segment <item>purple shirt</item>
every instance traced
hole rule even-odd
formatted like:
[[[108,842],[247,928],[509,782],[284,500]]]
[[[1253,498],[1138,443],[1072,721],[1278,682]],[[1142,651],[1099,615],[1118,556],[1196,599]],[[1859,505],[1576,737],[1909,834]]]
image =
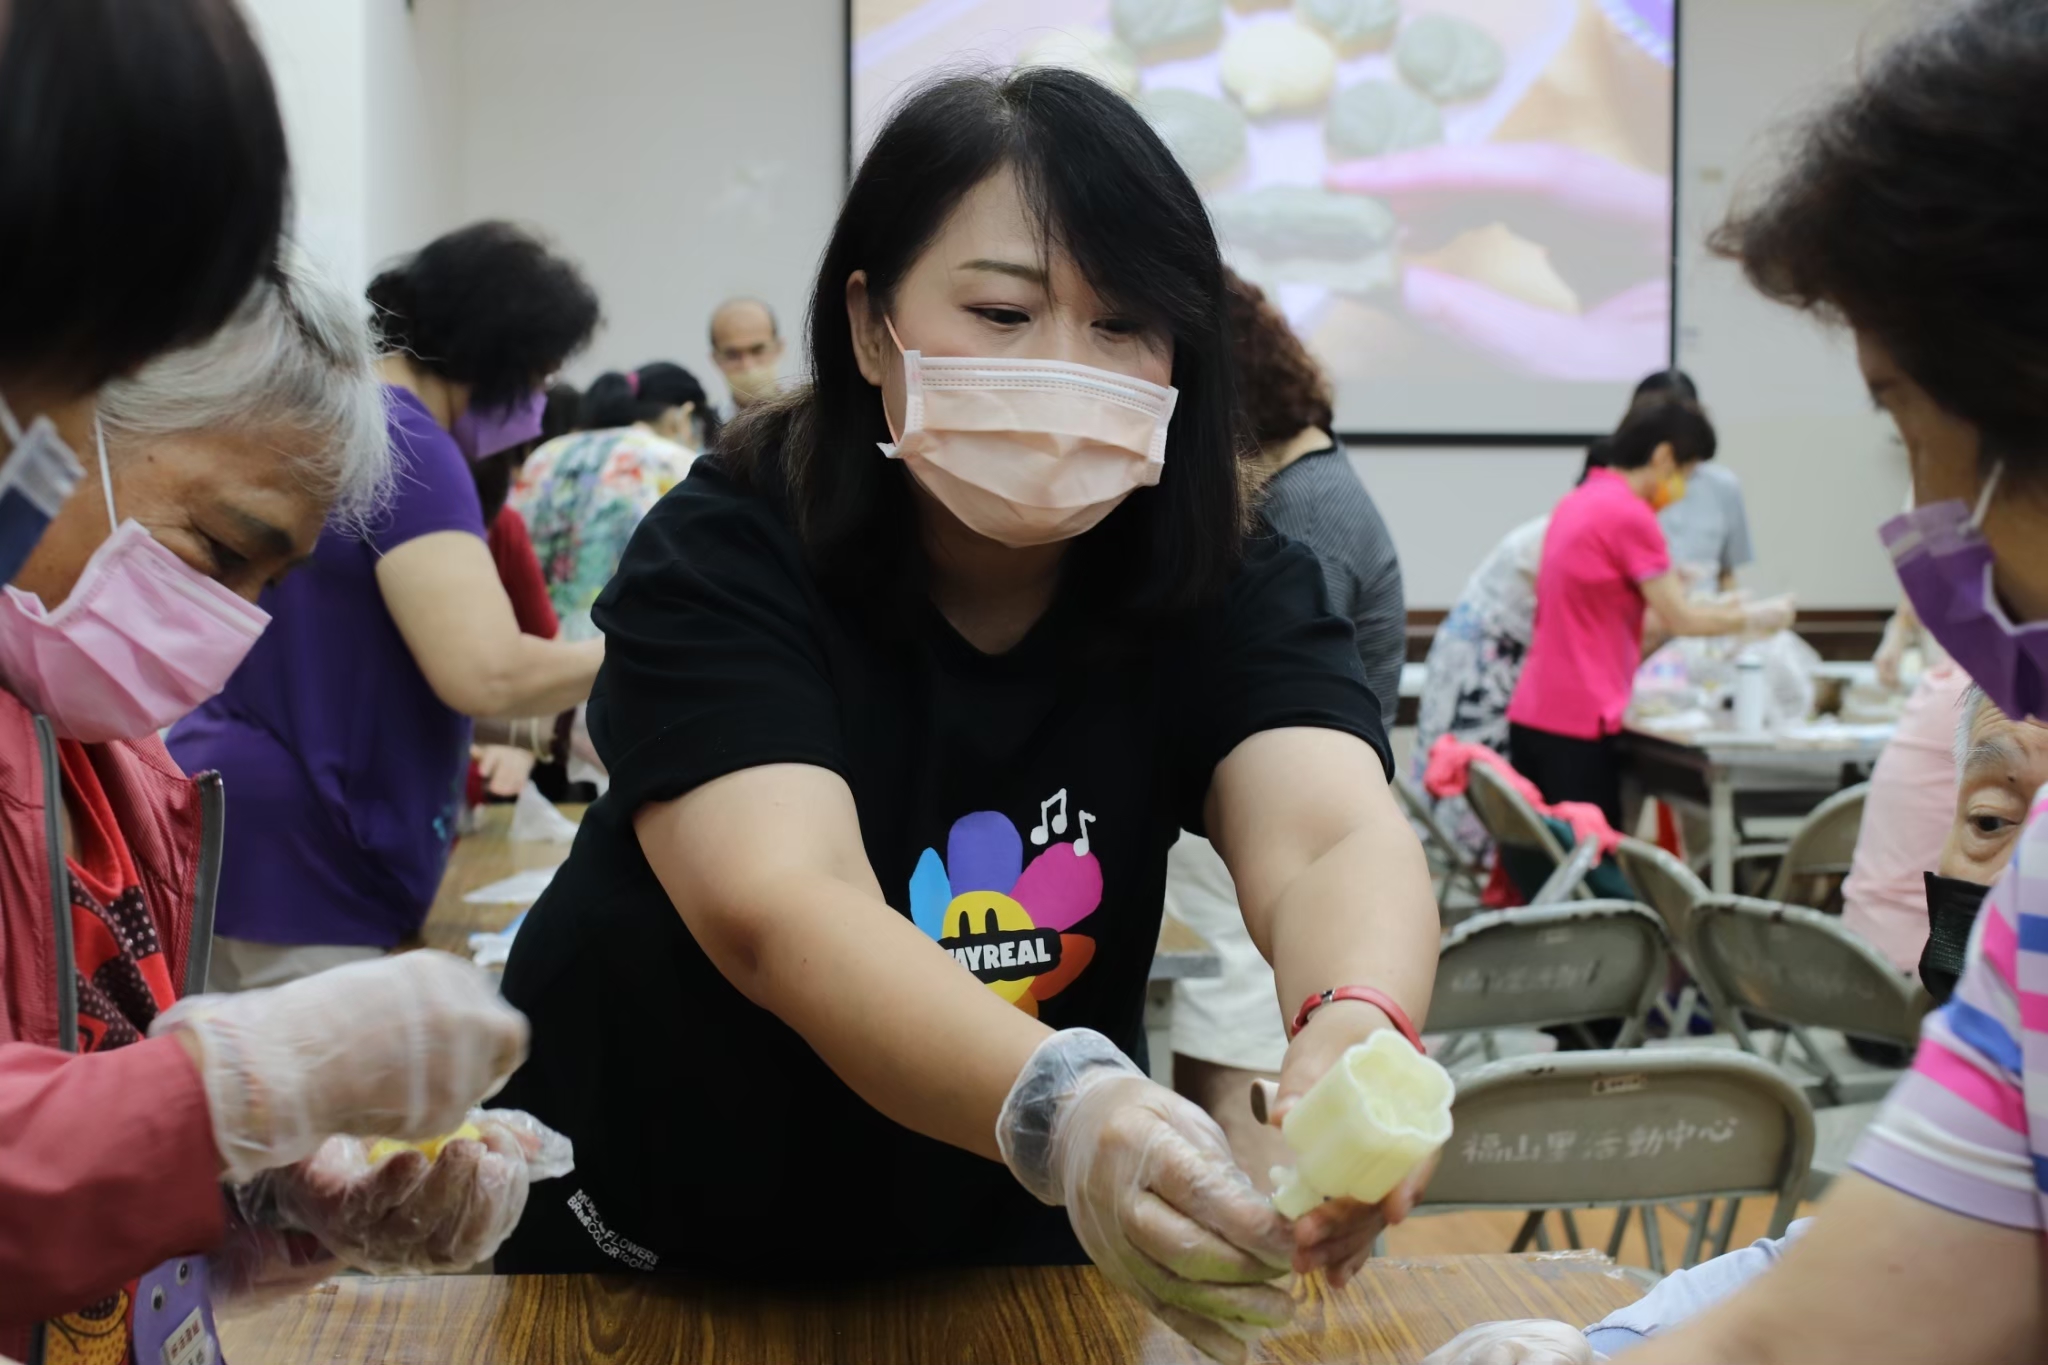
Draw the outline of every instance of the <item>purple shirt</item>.
[[[229,811],[216,926],[221,934],[267,943],[391,946],[418,931],[436,892],[454,831],[471,736],[470,722],[438,700],[384,605],[374,573],[380,556],[417,537],[446,530],[485,535],[474,479],[458,447],[411,392],[386,386],[387,420],[398,472],[393,502],[362,538],[324,531],[312,558],[261,599],[274,620],[222,693],[176,726],[168,737],[172,753],[186,770],[218,769],[224,776]]]

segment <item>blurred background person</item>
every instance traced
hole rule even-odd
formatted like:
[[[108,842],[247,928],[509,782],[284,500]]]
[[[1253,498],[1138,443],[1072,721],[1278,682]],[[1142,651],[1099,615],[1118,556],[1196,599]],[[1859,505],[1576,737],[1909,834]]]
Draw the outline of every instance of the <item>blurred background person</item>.
[[[731,397],[730,416],[775,396],[780,388],[779,365],[785,350],[775,316],[767,304],[755,298],[737,297],[720,304],[712,316],[709,329],[711,357],[726,381]]]
[[[1342,445],[1334,436],[1330,384],[1285,318],[1257,286],[1226,270],[1226,300],[1241,400],[1258,450],[1250,470],[1261,481],[1260,513],[1271,530],[1309,547],[1320,563],[1330,609],[1352,623],[1360,662],[1390,732],[1394,724],[1407,625],[1400,568],[1387,526]],[[1184,832],[1168,854],[1165,910],[1189,925],[1217,952],[1223,969],[1214,979],[1176,981],[1172,1023],[1173,1087],[1208,1111],[1224,1130],[1239,1164],[1261,1189],[1270,1189],[1269,1169],[1293,1161],[1279,1130],[1256,1119],[1247,1100],[1254,1079],[1277,1080],[1288,1043],[1274,972],[1250,937],[1229,870],[1209,840]]]
[[[1792,624],[1790,599],[1743,605],[1691,600],[1673,565],[1655,513],[1683,496],[1688,476],[1716,453],[1715,431],[1698,404],[1674,392],[1649,394],[1636,402],[1611,439],[1589,451],[1585,479],[1554,508],[1544,542],[1530,647],[1509,711],[1511,763],[1553,803],[1578,800],[1598,807],[1617,831],[1623,828],[1620,761],[1613,745],[1632,695],[1635,672],[1643,657],[1645,609],[1654,608],[1666,630],[1681,637],[1773,632]]]
[[[583,396],[579,431],[544,444],[526,462],[511,493],[510,508],[523,516],[567,640],[595,639],[598,633],[590,620],[591,605],[616,570],[630,536],[653,505],[683,478],[699,452],[716,436],[719,425],[702,384],[687,370],[670,362],[653,362],[634,371],[602,374]]]
[[[218,769],[238,793],[237,836],[223,864],[213,985],[226,991],[273,983],[386,951],[416,934],[434,897],[459,815],[471,745],[471,718],[550,715],[585,698],[602,657],[602,642],[562,643],[522,633],[490,554],[473,464],[537,437],[548,376],[586,343],[598,319],[597,300],[578,270],[521,228],[490,221],[451,232],[375,278],[368,290],[385,356],[379,361],[390,439],[399,468],[393,496],[358,536],[330,527],[304,569],[267,591],[262,602],[276,622],[221,694],[172,731],[172,752],[188,770]]]
[[[1682,496],[1658,513],[1673,564],[1690,577],[1694,588],[1732,592],[1737,585],[1736,572],[1756,559],[1739,477],[1718,458],[1698,463],[1690,473]],[[1701,401],[1695,382],[1682,370],[1673,369],[1652,374],[1636,387],[1636,399],[1655,392],[1674,392],[1697,403]]]

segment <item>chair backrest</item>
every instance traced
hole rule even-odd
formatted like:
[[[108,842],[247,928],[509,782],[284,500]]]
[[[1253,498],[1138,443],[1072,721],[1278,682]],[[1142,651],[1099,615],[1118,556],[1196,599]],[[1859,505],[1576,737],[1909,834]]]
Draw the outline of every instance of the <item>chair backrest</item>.
[[[1843,790],[1826,799],[1807,816],[1791,837],[1770,890],[1769,899],[1820,908],[1832,900],[1850,869],[1870,784],[1862,783]]]
[[[1489,765],[1475,761],[1468,769],[1466,799],[1497,846],[1541,852],[1555,864],[1563,864],[1566,852],[1537,810]]]
[[[1640,1039],[1645,1018],[1667,979],[1670,947],[1658,918],[1645,907],[1625,901],[1585,901],[1491,912],[1470,918],[1443,936],[1426,1031],[1445,1034],[1513,1028],[1536,1028],[1614,1018],[1625,1020],[1621,1041],[1625,1047]]]
[[[1806,1099],[1777,1068],[1759,1058],[1723,1048],[1575,1052],[1510,1058],[1461,1074],[1453,1110],[1454,1132],[1422,1202],[1439,1210],[1499,1208],[1534,1209],[1776,1195],[1771,1235],[1782,1235],[1793,1215],[1814,1151],[1814,1117]]]
[[[1806,908],[1741,897],[1709,896],[1695,904],[1689,929],[1691,963],[1718,1002],[1778,1024],[1833,1029],[1851,1036],[1910,1044],[1918,1038],[1920,1010],[1915,984],[1871,945],[1835,918]]]
[[[1633,838],[1625,838],[1614,856],[1622,872],[1646,903],[1661,917],[1667,933],[1682,952],[1687,951],[1690,918],[1693,905],[1710,893],[1709,889],[1685,863],[1661,848]]]
[[[1475,892],[1481,889],[1482,883],[1477,866],[1468,852],[1441,825],[1428,798],[1405,775],[1397,775],[1391,785],[1404,814],[1420,830],[1426,849],[1443,867],[1443,885],[1438,892],[1441,902],[1453,881],[1462,883]]]

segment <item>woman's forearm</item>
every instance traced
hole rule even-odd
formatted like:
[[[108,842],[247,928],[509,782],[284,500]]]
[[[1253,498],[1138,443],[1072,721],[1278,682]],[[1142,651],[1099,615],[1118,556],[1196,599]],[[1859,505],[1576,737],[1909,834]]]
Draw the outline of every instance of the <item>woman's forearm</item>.
[[[481,719],[512,719],[559,713],[586,699],[604,658],[602,639],[571,643],[520,634],[506,641],[502,657],[487,662],[475,682],[472,716]]]
[[[1303,868],[1271,907],[1268,948],[1284,1017],[1289,1019],[1308,995],[1339,984],[1369,985],[1385,991],[1403,1006],[1419,1028],[1427,1015],[1441,928],[1423,851],[1405,826],[1394,830],[1375,822],[1359,828]]]

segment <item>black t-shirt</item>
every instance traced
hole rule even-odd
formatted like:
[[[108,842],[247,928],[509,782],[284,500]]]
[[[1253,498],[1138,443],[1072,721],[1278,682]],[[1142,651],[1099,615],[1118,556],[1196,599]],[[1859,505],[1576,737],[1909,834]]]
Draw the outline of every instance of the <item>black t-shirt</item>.
[[[1081,1261],[1063,1212],[1039,1205],[1002,1166],[908,1131],[864,1104],[785,1024],[743,998],[699,948],[650,870],[631,827],[634,811],[748,766],[803,762],[839,773],[855,796],[866,854],[887,899],[994,990],[1055,1028],[1088,1026],[1135,1050],[1161,914],[1167,851],[1182,827],[1198,830],[1213,767],[1238,743],[1262,729],[1309,725],[1351,732],[1388,756],[1378,705],[1363,678],[1349,623],[1327,611],[1321,570],[1306,550],[1273,536],[1256,539],[1224,600],[1171,628],[1121,629],[1084,582],[1065,582],[1046,616],[1007,654],[982,655],[921,600],[902,629],[877,629],[874,614],[820,592],[780,502],[743,491],[707,459],[644,520],[595,612],[609,649],[590,707],[591,731],[614,784],[586,815],[570,856],[518,935],[503,990],[533,1021],[532,1057],[496,1103],[526,1109],[575,1140],[576,1173],[538,1186],[498,1268],[525,1273],[655,1269],[786,1275],[810,1253],[858,1252],[860,1270]]]

